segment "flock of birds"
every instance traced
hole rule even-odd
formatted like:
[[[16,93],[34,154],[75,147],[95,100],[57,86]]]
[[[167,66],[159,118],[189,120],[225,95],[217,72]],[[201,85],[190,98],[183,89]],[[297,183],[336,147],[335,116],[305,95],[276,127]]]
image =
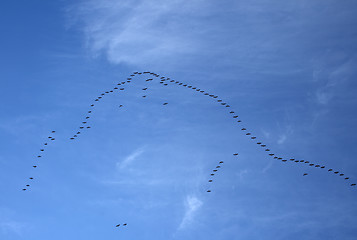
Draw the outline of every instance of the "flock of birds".
[[[73,136],[68,139],[72,141],[78,139],[79,136],[84,130],[92,128],[88,124],[89,119],[91,114],[92,114],[97,102],[101,101],[105,96],[118,91],[125,91],[124,85],[131,82],[135,76],[148,74],[152,77],[159,78],[159,83],[164,86],[168,86],[170,84],[184,87],[195,91],[206,96],[212,98],[216,102],[226,109],[239,126],[242,125],[242,121],[236,113],[232,110],[230,105],[226,102],[219,98],[217,95],[211,94],[201,89],[185,83],[168,78],[152,72],[147,71],[145,72],[135,72],[128,77],[126,81],[119,82],[113,89],[103,92],[90,104],[90,108],[78,129]],[[303,163],[310,167],[314,167],[320,169],[325,169],[329,172],[333,173],[337,176],[342,177],[347,181],[351,178],[345,176],[345,174],[333,169],[320,164],[313,163],[309,161],[292,158],[288,159],[280,157],[273,153],[267,146],[267,145],[258,140],[256,136],[255,136],[249,131],[245,127],[241,127],[241,131],[251,140],[256,142],[257,145],[271,157],[277,161],[286,162]],[[218,170],[224,162],[220,161],[219,163],[210,175],[212,177],[208,180],[209,184],[213,182],[213,178]],[[40,149],[41,154],[38,155],[37,158],[41,158],[46,146],[49,144],[44,142],[44,148]],[[146,98],[148,96],[144,93],[148,90],[148,87],[145,87],[141,90],[144,91],[142,98]],[[24,191],[29,190],[30,184],[26,184],[22,190]],[[123,224],[118,224],[114,227],[127,226],[127,222]],[[149,82],[153,81],[153,78],[148,78],[144,81]],[[50,141],[55,141],[55,137],[49,136]],[[356,183],[350,183],[350,186],[356,186]],[[39,166],[36,164],[31,167],[36,168]],[[309,174],[304,172],[303,176],[307,176]],[[163,103],[164,106],[168,105],[168,102]],[[238,153],[234,153],[233,156],[238,156]],[[29,180],[33,180],[33,177],[29,177]],[[209,194],[211,191],[209,188],[207,191]],[[56,130],[50,133],[55,134]],[[123,107],[123,105],[119,105],[119,108]]]

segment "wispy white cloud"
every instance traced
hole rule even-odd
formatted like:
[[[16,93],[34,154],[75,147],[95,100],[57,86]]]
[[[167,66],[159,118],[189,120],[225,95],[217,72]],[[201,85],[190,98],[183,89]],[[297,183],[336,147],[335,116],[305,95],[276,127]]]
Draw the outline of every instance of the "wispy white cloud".
[[[122,169],[126,167],[133,162],[141,155],[145,152],[144,147],[142,147],[137,149],[128,156],[126,157],[122,160],[117,162],[116,164],[117,168]]]
[[[145,65],[151,62],[161,62],[168,57],[173,56],[178,57],[196,51],[198,46],[194,39],[193,34],[199,32],[199,28],[195,24],[195,19],[203,12],[201,0],[186,1],[180,0],[167,1],[163,0],[151,1],[122,1],[100,0],[90,0],[83,2],[70,10],[72,21],[81,23],[81,27],[86,39],[86,46],[91,50],[94,55],[104,54],[110,62],[117,63],[136,64]],[[185,21],[189,18],[192,21]]]
[[[192,222],[196,213],[203,204],[203,202],[195,196],[186,196],[185,203],[185,213],[183,218],[179,226],[178,230],[182,230],[183,229]]]

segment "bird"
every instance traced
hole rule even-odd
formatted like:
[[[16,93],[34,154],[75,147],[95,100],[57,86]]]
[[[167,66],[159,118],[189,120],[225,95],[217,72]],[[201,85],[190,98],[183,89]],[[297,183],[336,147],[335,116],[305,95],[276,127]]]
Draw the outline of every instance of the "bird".
[[[33,177],[28,178],[32,180],[33,180]]]
[[[43,156],[39,155],[37,157],[39,158]]]
[[[121,225],[119,224],[117,225],[115,226],[118,227]]]
[[[23,189],[21,190],[26,191],[28,189]]]
[[[207,182],[212,182],[214,180],[210,180]]]
[[[236,116],[233,116],[233,118],[238,118],[238,115],[234,115]]]
[[[341,175],[340,173],[340,176],[344,176],[343,172]]]
[[[266,147],[266,145],[262,144],[261,147]]]
[[[216,175],[212,173],[210,175],[212,176]]]
[[[246,135],[251,135],[251,133],[246,133]]]
[[[88,111],[88,113],[91,113],[93,111]]]
[[[82,126],[78,128],[82,129],[85,127]]]
[[[257,138],[253,136],[252,138],[251,136],[251,139],[255,139]]]
[[[239,154],[237,153],[232,154],[235,156],[236,156]]]
[[[57,131],[52,131],[52,133],[55,133]]]
[[[119,105],[119,109],[121,107],[123,107],[123,105]]]
[[[240,129],[243,130],[243,131],[247,129],[245,128]]]
[[[44,151],[44,149],[40,149],[40,151]]]
[[[333,169],[329,169],[328,171],[333,171]]]
[[[271,153],[268,155],[272,156],[275,154]]]
[[[225,162],[221,161],[219,163],[221,164]]]
[[[93,104],[89,105],[92,107],[95,105]]]
[[[88,123],[84,121],[85,122],[81,122],[84,124]]]
[[[288,161],[284,159],[285,160],[281,160],[284,162]]]
[[[309,166],[314,166],[314,164],[309,164]]]
[[[219,171],[215,169],[213,171],[215,172]]]
[[[77,132],[77,134],[80,134],[82,132]]]
[[[147,96],[145,95],[141,96],[144,98]]]
[[[91,128],[92,127],[88,126],[87,129]]]
[[[270,151],[270,149],[265,149],[265,151]]]
[[[33,168],[37,168],[36,164],[35,166],[34,164]]]
[[[216,166],[216,168],[220,168],[220,166]]]
[[[26,186],[28,187],[31,186],[27,184]]]
[[[262,144],[260,143],[262,142],[257,142],[258,145]]]
[[[348,180],[349,178],[350,177],[345,177],[345,180]]]
[[[236,113],[234,111],[230,111],[231,114]]]
[[[76,139],[72,137],[70,139],[72,140]]]
[[[44,145],[49,145],[46,143],[44,143]]]
[[[320,167],[320,165],[315,165],[315,167]]]
[[[351,186],[355,186],[357,185],[353,183],[352,185],[351,183]]]
[[[54,138],[49,139],[52,140],[52,141],[56,139]]]
[[[305,173],[302,175],[305,176],[309,174]]]
[[[87,116],[86,119],[89,119],[91,117]]]
[[[163,105],[167,105],[169,103],[163,103]]]
[[[123,226],[126,226],[127,224],[128,223],[124,223]]]
[[[207,190],[207,192],[211,192],[211,190]]]
[[[147,88],[143,88],[142,90],[147,90]]]

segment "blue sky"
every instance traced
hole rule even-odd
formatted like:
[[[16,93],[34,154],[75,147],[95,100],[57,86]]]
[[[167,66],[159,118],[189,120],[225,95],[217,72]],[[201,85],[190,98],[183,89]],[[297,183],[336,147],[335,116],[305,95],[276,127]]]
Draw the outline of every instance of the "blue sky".
[[[22,0],[1,2],[0,26],[4,35],[0,40],[1,85],[0,136],[1,145],[0,164],[0,239],[14,240],[71,239],[253,239],[357,239],[357,189],[349,185],[357,182],[356,122],[357,86],[356,80],[357,5],[356,1],[264,1],[218,1],[204,0],[182,1],[117,1],[109,0],[57,1]],[[216,99],[175,84],[162,85],[156,80],[147,82],[148,74],[135,76],[132,82],[123,84],[124,91],[117,90],[104,96],[98,103],[94,101],[101,93],[111,90],[135,71],[150,71],[193,86],[220,97]],[[285,159],[295,158],[326,166],[325,170],[303,163],[274,161],[257,142],[263,142],[275,154]],[[88,125],[74,141],[69,140],[89,114]],[[242,122],[238,123],[224,106],[217,103],[217,99],[227,102]],[[224,162],[210,184],[210,174],[220,161]],[[258,139],[252,140],[240,129],[244,127]],[[36,158],[45,142],[49,142],[41,158]],[[344,173],[344,177],[328,172],[328,168]],[[26,192],[20,191],[28,182],[31,186]],[[88,114],[91,103],[96,103],[92,113]],[[127,227],[114,227],[127,222]],[[55,137],[55,141],[48,140],[48,136]]]

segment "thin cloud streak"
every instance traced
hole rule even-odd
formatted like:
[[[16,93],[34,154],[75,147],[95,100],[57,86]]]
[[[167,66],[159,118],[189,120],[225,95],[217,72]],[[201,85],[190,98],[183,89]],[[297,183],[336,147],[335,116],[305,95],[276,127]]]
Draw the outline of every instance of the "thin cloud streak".
[[[189,224],[193,222],[196,212],[198,211],[203,204],[203,202],[195,196],[186,196],[185,203],[185,213],[183,218],[179,226],[178,230],[181,230],[188,226]]]
[[[116,164],[117,168],[121,169],[125,168],[133,162],[140,156],[144,153],[144,148],[142,147],[135,150],[135,151],[121,161],[117,162]]]

